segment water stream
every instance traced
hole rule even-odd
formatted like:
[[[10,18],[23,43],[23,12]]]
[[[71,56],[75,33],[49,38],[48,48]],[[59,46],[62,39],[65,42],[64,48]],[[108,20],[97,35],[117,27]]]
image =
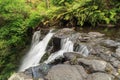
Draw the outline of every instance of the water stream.
[[[45,51],[48,44],[48,43],[52,37],[54,33],[53,33],[50,31],[45,37],[42,41],[39,41],[40,36],[40,32],[35,32],[32,39],[32,45],[31,49],[24,58],[20,67],[19,71],[26,71],[24,70],[30,67],[38,65],[42,57],[46,52],[47,51]]]
[[[73,42],[68,39],[70,38],[64,38],[66,39],[62,39],[61,42],[61,49],[60,50],[56,52],[51,54],[47,60],[44,62],[47,64],[51,62],[60,57],[63,57],[63,53],[68,52],[73,52],[73,47],[74,43]]]
[[[47,34],[43,40],[39,41],[40,39],[40,35],[41,37],[40,31],[36,31],[33,36],[32,41],[31,49],[30,50],[24,58],[21,65],[19,69],[20,73],[21,71],[25,71],[27,68],[39,65],[39,63],[41,59],[46,52],[46,49],[48,45],[48,43],[51,39],[54,33],[51,32],[51,31]],[[43,62],[47,64],[48,64],[52,62],[56,59],[64,56],[62,55],[66,52],[74,52],[74,43],[69,39],[71,38],[63,38],[65,39],[61,39],[61,46],[60,44],[61,49],[60,50],[56,52],[51,54],[46,61]],[[89,52],[86,46],[84,46],[80,45],[80,46],[75,49],[77,49],[76,52],[79,52],[84,54],[82,55],[88,56]]]

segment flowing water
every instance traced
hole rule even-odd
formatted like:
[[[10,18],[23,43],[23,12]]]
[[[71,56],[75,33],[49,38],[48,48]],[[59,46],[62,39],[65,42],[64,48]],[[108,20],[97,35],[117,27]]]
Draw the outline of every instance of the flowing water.
[[[63,57],[63,53],[66,52],[73,52],[73,47],[74,43],[73,42],[68,39],[70,38],[65,38],[67,39],[62,39],[61,44],[61,48],[58,52],[52,53],[49,57],[45,62],[47,64],[51,62],[60,57]]]
[[[32,39],[32,41],[31,50],[34,46],[35,48],[35,44],[36,46],[39,42],[41,36],[41,32],[40,31],[36,31],[37,32],[34,32]]]
[[[24,70],[30,67],[38,65],[42,57],[46,52],[45,51],[48,44],[48,43],[52,37],[54,33],[53,33],[50,31],[45,37],[42,41],[39,41],[40,36],[40,32],[38,31],[39,32],[35,32],[32,39],[32,45],[31,49],[28,53],[24,58],[22,62],[22,66],[21,64],[19,71],[26,71]]]
[[[90,51],[91,50],[88,50],[87,46],[80,44],[82,45],[77,46],[75,50],[77,53],[78,51],[80,55],[81,54],[85,57],[87,57],[89,55]]]
[[[48,43],[52,37],[54,33],[51,32],[51,31],[47,34],[43,40],[39,41],[40,39],[40,35],[41,37],[40,31],[36,31],[33,36],[32,41],[31,49],[30,50],[24,58],[22,62],[22,66],[21,64],[19,71],[26,71],[24,70],[30,67],[37,66],[39,63],[41,59],[46,52],[46,48],[48,44]],[[61,46],[60,44],[61,49],[58,51],[54,53],[52,53],[44,63],[48,64],[52,62],[56,59],[64,56],[62,55],[66,52],[74,52],[74,48],[72,47],[74,47],[74,43],[69,39],[71,38],[64,38],[66,39],[61,39]],[[80,46],[76,48],[76,52],[83,53],[83,56],[87,56],[89,55],[89,51],[86,46],[82,45],[80,45]]]

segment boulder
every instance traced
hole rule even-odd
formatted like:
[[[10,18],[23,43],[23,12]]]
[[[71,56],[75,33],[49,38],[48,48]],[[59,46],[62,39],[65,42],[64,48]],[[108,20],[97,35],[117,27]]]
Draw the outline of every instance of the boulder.
[[[117,50],[116,48],[116,53],[114,53],[118,56],[116,57],[120,59],[120,46],[118,46]]]
[[[118,76],[119,74],[116,69],[117,68],[115,68],[109,63],[108,62],[105,69],[106,73],[107,73],[111,74],[115,76]]]
[[[77,42],[75,43],[84,42],[82,43],[86,42],[85,43],[89,41],[90,39],[90,38],[87,33],[74,33],[76,34],[72,34],[71,37],[71,41],[73,41],[74,43]]]
[[[115,68],[120,68],[120,62],[117,58],[113,57],[111,57],[110,62]]]
[[[68,64],[78,64],[77,59],[78,58],[83,58],[84,57],[81,53],[77,52],[66,52],[63,54],[65,62],[63,63]]]
[[[107,63],[107,62],[100,60],[93,60],[95,59],[91,60],[86,59],[82,58],[78,58],[80,59],[77,59],[78,63],[82,64],[80,63],[87,65],[87,67],[89,67],[92,72],[97,71],[105,71],[105,70]]]
[[[109,40],[102,40],[101,43],[102,45],[109,48],[113,48],[119,46],[120,44],[120,43],[113,41],[115,40],[111,40],[107,39]]]
[[[72,29],[68,28],[64,28],[62,29],[61,29],[57,31],[56,32],[54,35],[54,37],[61,38],[65,38],[69,37],[74,33],[76,32]]]
[[[97,73],[90,74],[87,78],[87,80],[114,80],[114,76],[104,73],[97,72]]]
[[[77,52],[65,52],[63,55],[66,60],[71,60],[75,58],[83,58],[84,57],[81,53]]]
[[[23,73],[15,73],[7,80],[33,80],[32,77],[33,76],[29,76]]]
[[[97,32],[90,32],[87,34],[91,37],[96,37],[94,38],[99,37],[103,37],[104,35],[104,34]]]
[[[46,63],[41,63],[40,65],[32,67],[29,68],[24,71],[25,74],[31,76],[36,79],[40,78],[44,78],[45,74],[46,75],[50,68],[50,65],[44,64]]]
[[[100,58],[106,61],[110,61],[111,57],[112,58],[110,54],[100,53],[99,56]]]
[[[49,71],[47,76],[46,77],[47,80],[84,80],[87,76],[87,74],[82,66],[76,65],[70,65],[64,64],[61,64],[53,66],[51,70]]]

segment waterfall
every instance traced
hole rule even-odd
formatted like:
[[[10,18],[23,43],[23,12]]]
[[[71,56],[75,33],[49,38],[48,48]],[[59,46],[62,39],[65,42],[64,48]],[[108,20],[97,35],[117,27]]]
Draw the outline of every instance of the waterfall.
[[[32,46],[30,50],[26,56],[24,58],[22,62],[22,66],[21,64],[19,71],[26,71],[24,70],[30,67],[38,65],[42,57],[46,52],[47,51],[45,51],[48,44],[48,43],[52,37],[54,33],[53,33],[50,31],[45,37],[42,41],[39,41],[40,35],[40,31],[38,31],[34,33],[32,40],[32,45],[30,46]]]
[[[37,32],[34,32],[32,39],[32,41],[31,50],[34,46],[35,48],[35,44],[36,46],[39,42],[41,35],[40,31],[35,31]]]
[[[58,52],[52,53],[49,57],[45,62],[47,64],[55,60],[56,58],[63,57],[63,53],[68,52],[73,52],[73,45],[74,45],[72,41],[69,40],[69,38],[65,38],[67,39],[62,39],[61,42],[61,48]]]
[[[87,46],[80,44],[76,47],[75,51],[78,52],[80,53],[78,54],[82,54],[85,58],[86,57],[88,56],[90,52],[87,47]]]
[[[23,59],[22,64],[19,69],[19,71],[24,71],[28,68],[30,67],[37,66],[39,63],[41,59],[46,52],[47,51],[45,51],[48,44],[48,43],[52,37],[54,33],[51,32],[51,31],[46,35],[44,39],[40,41],[40,35],[41,37],[40,31],[36,31],[33,36],[32,41],[31,49],[30,50],[27,54],[28,55],[25,55]],[[73,49],[74,44],[71,40],[70,38],[64,38],[66,39],[61,39],[61,46],[60,44],[61,49],[58,51],[54,53],[52,53],[44,63],[48,64],[52,62],[56,59],[61,57],[65,57],[63,55],[65,52],[78,52],[78,54],[81,54],[86,57],[88,56],[90,52],[87,47],[88,46],[82,45],[78,45],[75,49],[75,51]]]

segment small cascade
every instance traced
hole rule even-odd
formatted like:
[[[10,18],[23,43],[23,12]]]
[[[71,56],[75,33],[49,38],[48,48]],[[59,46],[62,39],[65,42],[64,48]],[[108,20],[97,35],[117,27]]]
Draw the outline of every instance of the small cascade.
[[[35,44],[36,46],[39,42],[41,36],[41,32],[39,31],[35,31],[37,32],[34,32],[32,39],[32,43],[31,48],[35,47]]]
[[[47,64],[55,60],[56,58],[63,57],[63,53],[68,52],[73,52],[73,47],[74,43],[73,42],[68,39],[70,38],[65,38],[67,39],[62,39],[61,42],[61,48],[58,52],[52,53],[49,57],[45,62]]]
[[[88,50],[87,46],[83,45],[80,45],[80,44],[76,47],[75,52],[79,52],[81,54],[86,57],[89,55],[90,51]]]
[[[34,39],[32,41],[32,45],[31,49],[28,53],[24,58],[22,62],[22,66],[21,64],[19,71],[26,71],[24,70],[30,67],[38,65],[42,57],[45,53],[47,51],[45,51],[48,44],[48,43],[52,37],[54,33],[51,32],[51,31],[47,34],[43,40],[39,42],[40,34],[39,35],[40,31],[36,31],[38,32],[35,32],[32,39]]]

